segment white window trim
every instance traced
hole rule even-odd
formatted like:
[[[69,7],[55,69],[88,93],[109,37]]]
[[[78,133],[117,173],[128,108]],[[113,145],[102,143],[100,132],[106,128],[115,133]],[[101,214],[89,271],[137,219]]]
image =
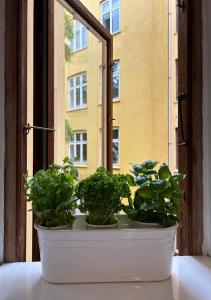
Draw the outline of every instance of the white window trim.
[[[113,136],[112,139],[112,150],[113,148],[113,143],[116,143],[114,142],[118,143],[118,161],[117,163],[113,163],[113,168],[120,168],[120,132],[119,127],[114,127],[113,130],[118,130],[118,139],[113,139]],[[113,132],[112,133],[113,135]]]
[[[120,92],[121,88],[120,90],[121,82],[121,69],[120,60],[115,60],[114,63],[119,64],[119,70],[117,74],[116,76],[115,74],[115,77],[119,76],[119,93],[118,97],[113,98],[113,102],[119,102],[120,100]],[[113,74],[112,79],[113,81],[114,75],[114,71]]]
[[[87,159],[86,161],[82,160],[83,158],[83,145],[87,145],[87,149],[88,149],[88,145],[87,140],[85,142],[83,139],[83,134],[86,133],[87,135],[87,131],[76,131],[73,133],[74,137],[73,141],[70,141],[69,146],[69,158],[73,158],[77,157],[77,153],[76,146],[79,145],[80,145],[80,156],[79,160],[75,161],[75,165],[78,166],[87,166]],[[71,145],[75,146],[74,147],[74,157],[71,157]],[[80,141],[76,141],[76,134],[80,134]]]
[[[114,35],[120,32],[121,24],[121,16],[120,12],[121,2],[120,2],[119,7],[118,7],[114,9],[112,7],[112,0],[105,0],[100,3],[101,7],[100,12],[100,18],[102,25],[103,23],[103,16],[109,13],[110,17],[110,32],[113,36]],[[117,10],[119,10],[119,28],[118,30],[113,32],[112,29],[112,13]],[[105,14],[102,13],[102,4],[106,2],[109,2],[109,12]],[[120,1],[121,1],[122,0],[118,0]]]
[[[87,77],[87,73],[83,72],[85,73],[82,73],[72,76],[68,78],[68,111],[73,111],[87,108],[87,102],[85,105],[83,102],[83,87],[86,87],[87,89],[87,99],[88,97],[88,90]],[[80,105],[76,105],[76,89],[79,88],[80,88]],[[71,104],[70,93],[72,89],[74,93],[73,107],[71,107]],[[79,77],[80,77],[80,85],[77,85],[76,82],[76,78]],[[83,83],[83,75],[86,75],[86,83]],[[73,80],[73,87],[70,86],[70,82],[72,78]]]
[[[72,47],[73,45],[72,50],[73,54],[74,53],[87,48],[88,35],[87,34],[87,28],[82,24],[78,21],[76,20],[71,21],[73,22],[73,34]],[[86,41],[85,46],[82,46],[82,31],[84,27],[86,31]],[[76,41],[76,32],[79,31],[80,31],[80,45],[77,49],[76,44],[77,44]],[[79,26],[79,27],[76,31],[76,22],[78,22]],[[71,40],[70,42],[70,49],[71,47]]]

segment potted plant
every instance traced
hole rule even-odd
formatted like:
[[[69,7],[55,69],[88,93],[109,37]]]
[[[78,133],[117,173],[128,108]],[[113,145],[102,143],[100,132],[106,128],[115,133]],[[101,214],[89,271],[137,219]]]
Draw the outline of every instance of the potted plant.
[[[55,164],[50,166],[47,170],[40,170],[30,179],[26,176],[25,188],[27,192],[26,196],[28,202],[31,202],[32,206],[32,210],[36,218],[35,223],[38,227],[47,228],[57,228],[72,227],[73,222],[75,218],[73,214],[76,208],[76,200],[74,195],[75,185],[75,180],[77,180],[78,174],[77,169],[74,167],[73,162],[66,157],[63,162],[63,165],[59,165]]]
[[[89,226],[102,228],[103,227],[107,228],[118,225],[118,220],[116,215],[121,209],[121,203],[122,199],[130,197],[130,189],[126,179],[125,175],[118,174],[114,175],[109,172],[100,166],[94,174],[81,181],[78,185],[76,189],[76,197],[80,199],[80,203],[79,207],[80,211],[84,213],[88,213],[86,220],[87,225]]]
[[[138,186],[134,195],[134,201],[129,200],[129,205],[123,205],[123,210],[132,220],[137,221],[143,224],[148,224],[149,226],[157,224],[164,227],[169,227],[181,223],[178,216],[183,195],[183,193],[180,188],[180,183],[185,177],[182,173],[177,173],[172,175],[169,168],[166,164],[162,164],[157,171],[155,168],[159,162],[150,160],[140,164],[132,164],[132,171],[133,176],[128,174],[127,177],[129,183],[133,186]]]

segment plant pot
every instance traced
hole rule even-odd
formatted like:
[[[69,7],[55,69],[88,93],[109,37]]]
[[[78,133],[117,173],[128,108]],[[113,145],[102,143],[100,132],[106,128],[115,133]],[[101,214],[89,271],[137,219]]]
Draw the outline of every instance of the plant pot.
[[[162,226],[160,224],[156,223],[149,223],[137,221],[135,221],[133,222],[137,224],[141,227],[148,228],[162,228]]]
[[[78,216],[71,230],[47,230],[35,226],[38,232],[43,277],[47,281],[53,283],[104,282],[153,281],[165,280],[170,276],[171,272],[172,255],[174,248],[174,242],[177,226],[166,228],[141,228],[124,215],[119,215],[119,226],[115,228],[105,229],[86,228],[85,216]]]
[[[89,223],[85,220],[86,225],[91,228],[100,229],[105,229],[114,228],[118,226],[119,222],[118,219],[116,223],[107,225],[101,225],[91,224]]]

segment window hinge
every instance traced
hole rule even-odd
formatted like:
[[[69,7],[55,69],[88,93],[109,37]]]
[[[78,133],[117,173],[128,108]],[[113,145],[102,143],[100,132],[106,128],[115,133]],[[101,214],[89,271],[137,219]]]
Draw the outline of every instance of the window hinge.
[[[28,135],[28,133],[29,133],[31,129],[40,130],[44,131],[55,132],[55,129],[53,128],[42,127],[30,125],[29,123],[25,126],[24,127],[23,132],[24,130],[24,135]]]

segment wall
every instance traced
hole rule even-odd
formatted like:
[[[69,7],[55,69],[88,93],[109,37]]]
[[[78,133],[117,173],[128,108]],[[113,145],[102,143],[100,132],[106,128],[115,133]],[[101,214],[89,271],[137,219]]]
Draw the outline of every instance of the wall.
[[[203,156],[203,174],[204,182],[203,186],[204,200],[204,236],[203,251],[205,255],[211,255],[211,185],[210,181],[211,165],[211,100],[210,102],[211,96],[211,40],[211,0],[203,0],[203,147],[204,151]]]
[[[4,234],[3,235],[4,206],[4,108],[4,55],[4,22],[5,2],[6,1],[2,0],[0,2],[0,108],[1,106],[0,113],[0,264],[3,260],[3,240]]]

